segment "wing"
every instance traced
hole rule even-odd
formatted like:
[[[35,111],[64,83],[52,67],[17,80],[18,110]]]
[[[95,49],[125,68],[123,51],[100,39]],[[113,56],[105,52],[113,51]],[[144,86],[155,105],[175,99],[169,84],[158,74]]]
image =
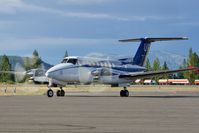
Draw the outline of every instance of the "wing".
[[[141,78],[156,77],[162,75],[176,73],[186,71],[196,70],[199,68],[195,68],[196,67],[192,68],[188,68],[175,70],[171,70],[157,71],[147,72],[139,73],[128,75],[119,75],[119,78],[128,79],[136,79]]]

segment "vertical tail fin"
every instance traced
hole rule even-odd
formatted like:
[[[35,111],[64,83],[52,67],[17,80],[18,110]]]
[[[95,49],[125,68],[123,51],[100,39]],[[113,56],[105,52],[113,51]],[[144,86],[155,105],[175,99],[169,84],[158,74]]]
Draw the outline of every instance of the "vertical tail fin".
[[[133,64],[140,65],[138,66],[143,66],[145,64],[146,58],[150,49],[151,43],[152,42],[148,42],[144,39],[141,39],[141,42],[139,47],[133,59]]]
[[[160,41],[164,41],[179,40],[188,40],[188,38],[184,37],[179,37],[175,38],[140,38],[132,39],[118,40],[121,42],[139,42],[141,41],[140,45],[133,59],[133,64],[135,64],[140,66],[144,66],[145,64],[146,59],[152,42]]]

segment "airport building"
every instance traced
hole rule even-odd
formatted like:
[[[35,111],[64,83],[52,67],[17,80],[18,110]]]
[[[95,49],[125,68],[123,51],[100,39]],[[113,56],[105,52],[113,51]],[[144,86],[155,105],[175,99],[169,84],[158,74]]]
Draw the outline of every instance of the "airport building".
[[[197,80],[195,80],[195,85],[199,85],[199,79]]]
[[[156,82],[155,80],[149,79],[144,80],[140,79],[138,79],[134,81],[136,82],[134,83],[138,84],[151,85],[157,85],[155,84],[163,85],[190,85],[190,81],[187,79],[160,79]],[[197,80],[195,80],[194,84],[197,85],[199,85],[199,79]]]
[[[190,84],[189,80],[187,79],[159,79],[158,82],[158,84],[163,85],[167,85],[171,84],[172,85],[186,85]]]

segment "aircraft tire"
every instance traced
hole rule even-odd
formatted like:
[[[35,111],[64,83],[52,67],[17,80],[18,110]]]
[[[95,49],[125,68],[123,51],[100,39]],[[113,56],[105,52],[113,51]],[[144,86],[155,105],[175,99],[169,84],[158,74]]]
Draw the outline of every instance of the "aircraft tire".
[[[128,90],[124,90],[124,96],[127,97],[129,96],[129,91]]]
[[[120,96],[123,97],[128,97],[129,95],[129,91],[127,90],[121,90],[120,92]]]
[[[61,96],[61,91],[59,90],[58,89],[56,94],[58,97]]]
[[[64,97],[65,95],[65,91],[63,90],[60,91],[60,96]]]
[[[120,96],[123,97],[124,97],[124,90],[121,90],[120,92]]]
[[[47,96],[49,97],[53,97],[54,95],[54,93],[52,89],[49,89],[47,92]]]

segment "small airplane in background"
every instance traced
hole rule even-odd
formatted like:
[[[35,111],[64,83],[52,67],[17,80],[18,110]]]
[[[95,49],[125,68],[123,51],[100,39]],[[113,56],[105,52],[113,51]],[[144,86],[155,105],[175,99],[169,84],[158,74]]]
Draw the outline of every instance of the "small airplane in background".
[[[146,68],[144,67],[147,55],[150,49],[151,43],[159,41],[185,40],[189,39],[185,37],[169,38],[145,38],[140,38],[120,40],[118,41],[123,42],[141,42],[137,51],[134,57],[132,58],[110,59],[97,58],[87,57],[83,57],[71,56],[64,58],[61,63],[54,66],[48,70],[45,74],[48,79],[49,79],[49,83],[47,93],[47,97],[53,97],[54,93],[51,87],[55,86],[59,86],[60,88],[56,93],[57,96],[65,96],[65,91],[61,88],[68,84],[66,83],[79,83],[90,84],[94,82],[102,84],[108,84],[112,86],[121,86],[124,88],[120,92],[121,97],[129,97],[129,92],[127,88],[128,84],[134,81],[139,78],[144,78],[160,76],[161,75],[175,73],[185,71],[194,70],[198,69],[195,67],[175,70],[155,71],[146,72]]]
[[[45,75],[45,73],[47,70],[42,68],[39,68],[35,69],[31,69],[26,72],[26,76],[27,74],[29,78],[29,81],[31,81],[35,83],[36,84],[48,84],[48,82],[49,84],[48,79]]]

